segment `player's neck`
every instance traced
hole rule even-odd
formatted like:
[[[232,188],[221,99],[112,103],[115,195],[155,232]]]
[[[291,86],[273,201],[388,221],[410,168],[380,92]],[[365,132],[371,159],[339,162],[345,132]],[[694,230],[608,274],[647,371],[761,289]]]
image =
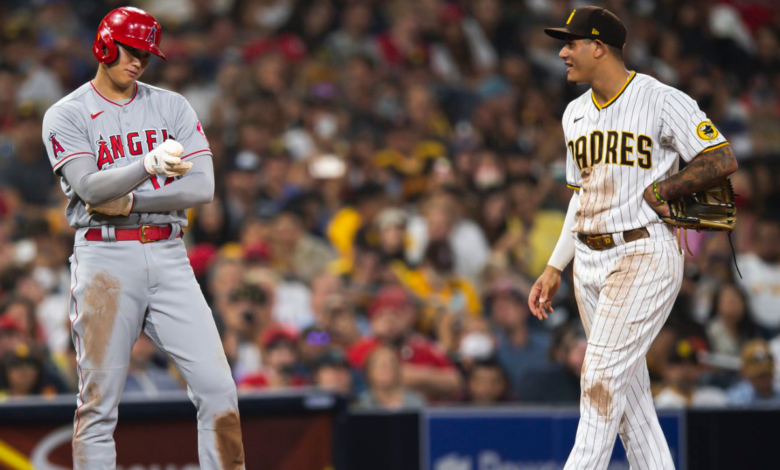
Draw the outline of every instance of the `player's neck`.
[[[622,63],[617,62],[613,65],[608,67],[604,71],[600,71],[600,76],[590,83],[595,99],[601,104],[606,103],[617,95],[625,85],[631,74]]]
[[[125,88],[119,86],[112,80],[104,70],[100,69],[92,81],[93,86],[105,97],[110,100],[119,102],[131,99],[135,91],[136,84],[134,82]]]

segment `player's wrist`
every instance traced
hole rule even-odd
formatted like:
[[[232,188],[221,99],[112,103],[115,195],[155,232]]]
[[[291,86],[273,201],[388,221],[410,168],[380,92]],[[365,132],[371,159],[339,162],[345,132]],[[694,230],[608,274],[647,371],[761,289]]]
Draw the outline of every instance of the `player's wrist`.
[[[143,163],[144,168],[149,175],[155,175],[159,173],[155,168],[156,163],[157,165],[157,160],[156,156],[153,151],[144,156]]]
[[[566,263],[561,266],[561,262],[558,260],[551,260],[548,264],[545,269],[546,272],[560,276],[567,263]]]
[[[666,204],[668,200],[664,197],[663,193],[663,189],[661,185],[657,182],[652,183],[652,191],[654,196],[658,202],[662,204]]]

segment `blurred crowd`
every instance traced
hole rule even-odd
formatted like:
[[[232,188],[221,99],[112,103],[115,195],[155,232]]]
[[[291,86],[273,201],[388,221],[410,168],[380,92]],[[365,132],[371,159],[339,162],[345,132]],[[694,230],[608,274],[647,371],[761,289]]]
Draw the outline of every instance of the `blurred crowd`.
[[[558,43],[542,33],[542,26],[561,26],[580,0],[182,0],[167,2],[134,1],[162,22],[165,62],[153,60],[142,81],[184,94],[200,117],[214,155],[218,191],[213,203],[192,209],[185,237],[193,269],[213,312],[240,391],[315,386],[343,392],[359,407],[388,409],[446,403],[577,403],[586,340],[580,324],[568,268],[550,320],[533,321],[526,306],[529,288],[545,266],[559,236],[571,191],[565,187],[565,148],[560,120],[567,103],[587,89],[567,86]],[[628,68],[654,77],[691,95],[729,140],[741,165],[733,180],[738,197],[739,222],[734,235],[689,233],[684,285],[670,317],[646,356],[658,407],[780,404],[780,89],[780,7],[774,0],[614,0],[599,2],[624,20],[630,33],[624,53]],[[0,6],[0,397],[75,393],[77,381],[68,313],[73,230],[64,219],[65,200],[41,141],[41,116],[48,106],[94,76],[97,65],[90,50],[98,22],[123,0],[6,0]],[[134,346],[126,392],[152,396],[186,387],[177,372],[146,335]],[[741,275],[734,269],[732,241]]]

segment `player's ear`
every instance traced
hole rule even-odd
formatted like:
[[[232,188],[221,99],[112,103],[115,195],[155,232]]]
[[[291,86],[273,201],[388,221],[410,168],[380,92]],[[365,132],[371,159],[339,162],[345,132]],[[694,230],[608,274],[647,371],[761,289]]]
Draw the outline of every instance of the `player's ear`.
[[[595,58],[599,59],[603,57],[608,53],[607,48],[605,44],[598,39],[594,39],[593,42],[594,45],[593,52]]]

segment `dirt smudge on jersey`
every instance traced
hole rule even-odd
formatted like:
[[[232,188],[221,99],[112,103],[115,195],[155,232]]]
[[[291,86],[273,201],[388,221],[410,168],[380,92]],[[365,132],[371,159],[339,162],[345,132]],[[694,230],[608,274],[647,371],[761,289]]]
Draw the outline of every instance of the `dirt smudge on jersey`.
[[[625,302],[629,300],[629,294],[637,288],[635,284],[636,279],[640,272],[652,269],[652,253],[631,253],[620,258],[613,269],[608,275],[602,292],[611,304],[602,309],[602,313],[608,316],[614,316],[618,314],[618,310],[622,308]]]
[[[84,290],[83,327],[83,337],[85,353],[90,362],[90,368],[100,368],[104,366],[107,350],[111,340],[116,318],[119,312],[120,288],[120,281],[105,269],[95,274]]]
[[[578,219],[574,231],[587,234],[601,234],[607,231],[606,225],[607,213],[615,201],[615,186],[611,171],[611,165],[600,164],[581,171],[581,189],[579,193],[579,209],[576,214]]]
[[[597,412],[600,417],[605,418],[609,421],[611,421],[610,413],[612,406],[612,394],[604,384],[600,380],[592,386],[584,391],[583,396]]]
[[[580,176],[581,177],[579,195],[579,201],[577,210],[575,214],[577,220],[572,230],[575,232],[582,232],[584,228],[584,221],[583,217],[586,212],[587,214],[587,209],[590,204],[590,201],[593,194],[590,179],[594,168],[590,167],[582,170]]]
[[[222,414],[215,417],[214,424],[214,429],[217,453],[219,457],[222,470],[240,470],[244,468],[244,454],[239,414],[234,410]]]

